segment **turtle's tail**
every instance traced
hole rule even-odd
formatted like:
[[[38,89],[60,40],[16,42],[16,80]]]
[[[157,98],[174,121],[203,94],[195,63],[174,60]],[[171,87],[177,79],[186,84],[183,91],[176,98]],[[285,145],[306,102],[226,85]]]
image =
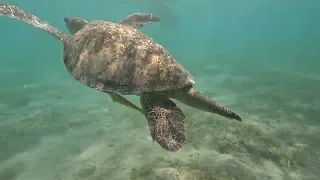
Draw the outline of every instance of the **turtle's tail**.
[[[40,28],[45,31],[49,33],[53,36],[62,41],[65,42],[68,37],[68,35],[54,27],[50,25],[46,22],[41,20],[36,16],[29,13],[12,5],[4,4],[0,4],[0,16],[7,16],[7,17],[23,21],[36,27]]]

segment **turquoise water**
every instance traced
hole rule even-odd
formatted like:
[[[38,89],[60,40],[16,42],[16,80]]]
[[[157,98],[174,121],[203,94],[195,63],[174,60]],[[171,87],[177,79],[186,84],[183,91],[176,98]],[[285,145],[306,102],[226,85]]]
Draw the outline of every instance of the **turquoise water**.
[[[145,26],[141,30],[165,47],[177,58],[178,62],[185,66],[196,79],[196,87],[204,93],[226,107],[242,115],[243,122],[236,122],[219,116],[193,109],[181,103],[177,102],[187,117],[188,129],[188,141],[178,153],[168,152],[152,141],[146,120],[137,112],[112,102],[109,96],[87,87],[74,80],[66,70],[62,61],[63,44],[41,30],[22,22],[0,16],[0,53],[0,180],[128,180],[174,179],[185,180],[220,180],[224,179],[253,180],[318,180],[320,176],[320,51],[320,2],[315,0],[299,1],[295,0],[267,1],[204,0],[194,1],[169,0],[161,1],[152,0],[84,1],[42,1],[2,0],[1,3],[13,4],[47,21],[52,25],[67,32],[63,19],[66,16],[76,16],[90,20],[98,19],[117,22],[133,12],[148,12],[161,16],[161,22]],[[139,104],[138,97],[128,96],[134,103]]]

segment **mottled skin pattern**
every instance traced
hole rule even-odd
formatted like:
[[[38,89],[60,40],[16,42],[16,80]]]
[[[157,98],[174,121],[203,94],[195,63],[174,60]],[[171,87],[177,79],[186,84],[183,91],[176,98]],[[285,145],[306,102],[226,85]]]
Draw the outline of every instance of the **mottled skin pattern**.
[[[88,24],[88,21],[78,18],[73,18],[71,23],[70,20],[70,19],[66,17],[65,19],[64,17],[64,20],[69,31],[71,35],[74,35],[75,34],[86,25]]]
[[[239,115],[219,105],[214,101],[203,95],[193,87],[194,83],[193,79],[189,73],[171,56],[167,50],[137,29],[145,24],[152,23],[151,15],[137,13],[128,17],[120,23],[116,23],[101,21],[94,21],[90,23],[84,20],[78,19],[69,20],[65,18],[66,24],[72,36],[70,36],[42,21],[37,17],[14,6],[5,4],[0,4],[0,16],[5,16],[24,21],[44,30],[63,42],[64,46],[64,62],[68,70],[75,79],[90,87],[109,94],[113,100],[131,108],[135,109],[144,114],[148,121],[150,128],[151,136],[165,149],[172,151],[178,151],[186,141],[186,128],[185,117],[182,112],[170,98],[173,98],[190,106],[204,111],[214,113],[231,119],[242,120]],[[143,109],[139,108],[119,94],[136,95],[140,96],[140,102]],[[155,22],[160,18],[154,17]]]
[[[4,4],[0,4],[0,16],[7,16],[7,17],[23,21],[34,26],[39,28],[49,33],[56,38],[62,41],[63,41],[67,40],[68,36],[65,33],[54,27],[53,27],[46,22],[41,20],[37,17],[27,12],[12,5]]]
[[[185,116],[182,112],[180,108],[177,107],[175,103],[166,96],[162,95],[158,95],[155,93],[149,93],[145,92],[140,95],[140,101],[143,108],[142,112],[145,116],[149,125],[150,133],[153,139],[158,142],[161,147],[170,151],[178,151],[186,141],[187,137],[186,129]],[[77,31],[81,26],[85,26],[87,22],[78,18],[63,18],[69,31],[72,34],[78,33]],[[98,89],[109,93],[110,91],[103,89]],[[114,51],[115,54],[124,52],[117,52],[117,48]],[[114,63],[119,63],[116,58]],[[136,28],[137,23],[133,23]],[[121,75],[124,73],[120,72],[118,73]],[[124,24],[124,21],[120,22]],[[87,85],[84,81],[83,83]],[[81,33],[82,31],[78,32]]]
[[[145,93],[140,99],[143,109],[147,118],[150,131],[152,138],[158,142],[162,148],[172,151],[178,151],[182,146],[185,142],[187,138],[187,133],[185,120],[185,116],[180,108],[176,106],[176,104],[165,96],[150,94]]]

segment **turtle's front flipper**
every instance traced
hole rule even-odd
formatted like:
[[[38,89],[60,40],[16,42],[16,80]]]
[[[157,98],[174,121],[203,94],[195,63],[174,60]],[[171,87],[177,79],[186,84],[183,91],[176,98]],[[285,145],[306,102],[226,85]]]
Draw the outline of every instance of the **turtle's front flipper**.
[[[68,37],[68,35],[67,35],[58,29],[50,25],[46,22],[34,15],[15,6],[7,4],[0,4],[0,16],[5,16],[14,19],[20,20],[32,25],[45,31],[49,33],[53,36],[62,41],[65,42]]]
[[[135,105],[131,102],[120,95],[115,93],[108,93],[112,99],[113,101],[126,106],[130,108],[134,109],[142,113],[143,114],[144,114],[143,110]]]
[[[153,24],[151,23],[160,21],[160,17],[158,16],[154,16],[151,14],[138,13],[134,13],[134,14],[128,16],[123,20],[119,23],[121,24],[133,27],[133,28],[138,29],[142,27],[143,27],[144,24]]]
[[[145,114],[145,116],[148,122],[149,127],[152,138],[158,142],[161,147],[169,151],[175,152],[179,150],[185,142],[187,138],[186,133],[186,129],[185,116],[182,112],[180,108],[176,106],[176,104],[165,96],[161,96],[150,94],[144,94],[140,96],[140,101]]]

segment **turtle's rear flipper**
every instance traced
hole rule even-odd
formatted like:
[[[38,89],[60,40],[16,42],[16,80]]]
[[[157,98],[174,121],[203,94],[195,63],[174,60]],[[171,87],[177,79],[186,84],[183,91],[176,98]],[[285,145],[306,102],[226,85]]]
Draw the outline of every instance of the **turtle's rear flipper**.
[[[133,28],[138,29],[142,27],[143,27],[144,24],[153,24],[151,23],[160,21],[160,17],[158,16],[154,16],[151,14],[138,13],[134,13],[134,14],[128,16],[123,20],[119,23],[121,24],[133,27]]]
[[[165,96],[161,96],[148,94],[144,94],[140,97],[140,101],[145,114],[145,116],[148,122],[150,131],[152,138],[158,142],[162,148],[166,149],[166,150],[175,152],[179,150],[185,142],[187,138],[186,133],[186,129],[185,116],[182,112],[180,108],[176,106],[176,104]]]
[[[120,95],[115,93],[108,93],[112,99],[114,103],[115,102],[116,102],[123,105],[136,110],[142,113],[143,114],[144,114],[142,109],[138,107],[134,104]]]

